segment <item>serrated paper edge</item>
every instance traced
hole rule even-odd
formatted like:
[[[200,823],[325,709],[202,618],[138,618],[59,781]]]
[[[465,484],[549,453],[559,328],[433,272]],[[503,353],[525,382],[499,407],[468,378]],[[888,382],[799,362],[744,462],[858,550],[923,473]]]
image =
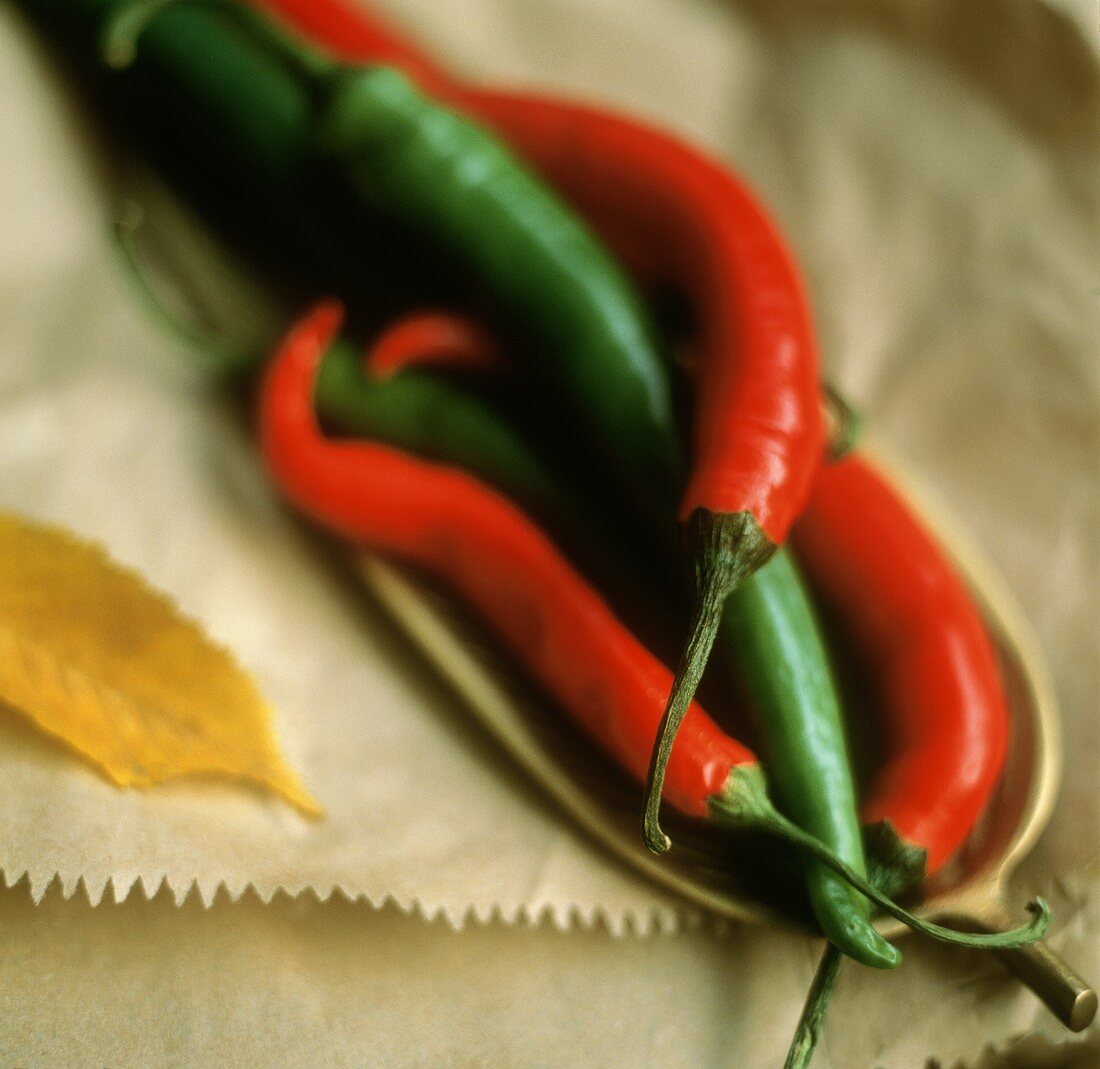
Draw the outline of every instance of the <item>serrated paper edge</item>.
[[[122,875],[114,873],[100,877],[0,864],[0,884],[9,891],[24,883],[35,906],[55,888],[67,902],[81,893],[91,907],[124,903],[136,892],[147,902],[166,890],[178,908],[194,897],[208,910],[220,899],[234,904],[250,893],[266,906],[278,895],[294,900],[307,895],[322,904],[335,897],[376,910],[392,908],[430,924],[442,922],[456,932],[470,926],[540,927],[549,924],[559,932],[605,930],[615,938],[644,938],[659,935],[673,935],[710,924],[717,930],[727,927],[719,920],[686,906],[682,909],[654,907],[642,913],[630,910],[613,910],[601,905],[572,902],[506,905],[502,903],[457,905],[416,896],[351,891],[337,882],[320,887],[305,882],[299,885],[250,881],[232,888],[224,878],[212,883],[195,878],[176,879],[166,871],[140,872]]]

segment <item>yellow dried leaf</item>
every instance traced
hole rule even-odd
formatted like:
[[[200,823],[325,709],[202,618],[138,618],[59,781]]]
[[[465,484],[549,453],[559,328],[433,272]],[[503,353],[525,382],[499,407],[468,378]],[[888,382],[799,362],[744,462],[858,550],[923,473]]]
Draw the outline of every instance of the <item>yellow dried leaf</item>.
[[[319,807],[281,757],[270,724],[270,710],[256,686],[228,652],[214,644],[196,624],[184,618],[167,597],[151,589],[139,576],[112,562],[101,548],[81,541],[60,528],[36,524],[16,515],[0,513],[0,701],[20,711],[44,732],[59,739],[99,767],[119,786],[143,786],[190,774],[213,774],[249,781],[279,794],[306,814],[319,815]]]

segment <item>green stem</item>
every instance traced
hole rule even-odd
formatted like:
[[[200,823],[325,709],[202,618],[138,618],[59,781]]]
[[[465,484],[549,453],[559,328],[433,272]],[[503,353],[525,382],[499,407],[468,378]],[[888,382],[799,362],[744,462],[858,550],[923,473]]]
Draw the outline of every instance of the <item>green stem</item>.
[[[245,5],[228,0],[125,0],[107,19],[100,36],[100,53],[105,64],[114,69],[124,69],[134,62],[140,37],[156,17],[168,8],[185,6],[210,7],[221,11],[255,42],[263,47],[294,75],[302,76],[308,80],[322,78],[337,69],[337,65],[321,53],[303,45],[268,17]]]
[[[697,599],[689,637],[676,672],[669,698],[658,729],[657,742],[652,752],[645,785],[642,832],[647,848],[656,854],[663,854],[671,848],[671,840],[659,825],[659,812],[667,766],[676,735],[698,687],[720,624],[726,593],[708,584]]]
[[[116,70],[123,70],[132,65],[136,57],[138,40],[147,27],[160,12],[179,0],[130,0],[110,14],[101,31],[99,52],[105,65]]]
[[[819,1038],[824,1018],[836,981],[843,958],[842,952],[832,943],[826,943],[825,950],[820,960],[800,1018],[783,1069],[805,1069],[810,1063]]]
[[[642,832],[646,845],[654,854],[664,854],[671,846],[671,841],[659,824],[660,802],[668,763],[677,732],[700,684],[721,623],[723,608],[729,595],[770,556],[776,548],[761,531],[751,513],[722,514],[698,508],[689,519],[690,537],[696,552],[696,598],[692,623],[658,730],[644,789]]]
[[[776,810],[768,797],[762,771],[756,766],[740,766],[732,770],[724,792],[709,799],[711,810],[717,820],[742,829],[751,828],[773,834],[802,850],[834,871],[881,909],[913,930],[940,942],[983,950],[1013,949],[1033,943],[1045,934],[1051,919],[1050,906],[1039,896],[1025,907],[1034,917],[1028,923],[1004,932],[986,933],[961,932],[916,917],[888,897],[817,839],[806,832]]]
[[[124,270],[142,304],[151,315],[191,349],[200,354],[211,367],[221,373],[229,375],[238,374],[255,367],[260,361],[260,356],[234,346],[215,333],[204,329],[170,307],[153,281],[137,249],[134,236],[140,225],[141,207],[131,202],[126,207],[125,212],[112,222],[112,236]]]
[[[836,462],[853,450],[859,443],[863,435],[863,424],[861,416],[830,383],[822,383],[822,391],[826,399],[832,422],[828,445],[828,458],[830,462]]]
[[[837,872],[881,909],[913,930],[939,941],[975,949],[1012,949],[1033,943],[1045,934],[1051,919],[1051,911],[1045,900],[1038,896],[1026,905],[1026,909],[1034,915],[1032,920],[1014,929],[997,933],[965,933],[916,917],[879,891],[853,869],[834,855],[822,844],[776,812],[777,822],[769,828]]]

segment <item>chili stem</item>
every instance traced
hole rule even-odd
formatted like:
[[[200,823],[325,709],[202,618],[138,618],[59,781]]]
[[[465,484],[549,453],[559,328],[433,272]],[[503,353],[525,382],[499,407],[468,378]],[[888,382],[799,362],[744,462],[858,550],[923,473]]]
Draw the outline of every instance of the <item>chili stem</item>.
[[[810,1063],[819,1038],[825,1015],[837,978],[844,954],[833,944],[828,941],[816,971],[784,1065],[784,1069],[805,1069]]]
[[[105,24],[100,39],[100,54],[105,65],[116,70],[123,70],[135,61],[138,41],[148,24],[163,10],[179,0],[132,0],[111,15]]]
[[[659,825],[659,813],[666,770],[676,736],[697,689],[720,625],[724,596],[711,585],[703,590],[698,598],[689,638],[674,678],[668,702],[658,729],[657,743],[652,752],[646,780],[642,827],[643,838],[649,850],[656,854],[663,854],[670,849],[672,841]]]
[[[700,509],[691,515],[689,523],[693,543],[700,548],[696,556],[696,603],[689,636],[680,660],[653,748],[644,791],[642,834],[647,847],[656,854],[664,854],[671,846],[671,840],[659,825],[659,810],[666,768],[678,730],[699,686],[718,632],[725,603],[730,594],[774,553],[776,547],[765,536],[750,513],[716,514]]]
[[[1029,945],[1044,936],[1051,919],[1050,907],[1040,895],[1025,907],[1033,916],[1032,920],[1014,929],[995,933],[970,933],[957,931],[917,917],[889,898],[818,840],[780,813],[768,798],[763,772],[758,765],[734,767],[724,790],[710,799],[711,812],[717,820],[742,829],[750,828],[773,834],[804,851],[837,873],[881,909],[913,930],[940,942],[976,949],[1001,950]]]
[[[169,7],[206,7],[221,11],[257,44],[264,48],[292,74],[300,75],[308,79],[325,77],[337,69],[337,64],[320,53],[302,45],[295,37],[281,29],[275,22],[246,6],[227,0],[129,0],[110,15],[104,26],[100,40],[100,53],[105,64],[119,71],[130,66],[136,58],[139,39],[152,21]]]
[[[861,415],[853,408],[839,391],[829,383],[824,382],[822,388],[831,425],[828,440],[828,458],[830,462],[837,462],[856,448],[863,436],[863,423]]]
[[[261,362],[263,356],[234,346],[232,342],[201,326],[197,322],[172,308],[157,286],[137,249],[134,236],[141,223],[142,212],[139,205],[131,202],[126,205],[126,212],[112,221],[112,235],[125,272],[141,302],[154,318],[191,349],[199,353],[211,368],[223,374],[232,375],[252,369]]]

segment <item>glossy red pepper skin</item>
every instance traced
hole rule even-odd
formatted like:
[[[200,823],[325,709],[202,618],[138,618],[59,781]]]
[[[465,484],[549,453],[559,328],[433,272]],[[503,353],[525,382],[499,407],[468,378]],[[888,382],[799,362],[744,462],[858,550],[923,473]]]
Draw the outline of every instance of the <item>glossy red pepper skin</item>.
[[[650,266],[658,266],[685,294],[699,316],[694,458],[679,510],[692,544],[696,591],[695,610],[658,733],[645,796],[643,834],[649,849],[661,853],[671,844],[659,826],[657,802],[671,745],[708,662],[727,597],[775,552],[805,504],[824,449],[824,423],[820,407],[818,361],[810,309],[795,266],[775,226],[748,189],[711,158],[650,127],[596,109],[542,97],[477,90],[452,83],[417,52],[405,48],[409,74],[423,73],[435,94],[499,134],[601,230],[614,247],[623,235],[637,260],[636,235],[643,235]],[[317,15],[304,22],[299,0],[262,0],[268,6],[343,59],[370,63],[403,50],[391,36],[363,17],[359,25],[321,26]]]
[[[853,455],[821,471],[809,508],[794,532],[794,545],[817,590],[837,609],[874,675],[878,696],[888,714],[881,718],[888,753],[865,797],[862,814],[867,823],[887,818],[904,840],[927,850],[927,872],[935,872],[966,838],[986,804],[1002,770],[1008,746],[1010,720],[993,646],[974,601],[942,549],[886,481],[865,458]]]
[[[717,514],[748,511],[771,543],[781,545],[805,504],[825,443],[819,391],[819,365],[810,308],[796,267],[773,223],[751,192],[718,163],[676,139],[650,127],[590,107],[533,96],[467,90],[462,105],[492,127],[546,177],[634,263],[675,283],[698,311],[698,337],[694,340],[696,391],[693,468],[680,505],[681,520],[700,509]]]
[[[820,471],[810,504],[791,538],[814,589],[834,608],[838,622],[870,671],[888,755],[862,799],[861,816],[866,825],[888,820],[907,844],[925,851],[927,876],[936,872],[972,830],[1001,774],[1007,750],[1010,718],[991,641],[973,601],[944,552],[901,497],[865,456],[852,455]],[[442,365],[467,370],[501,365],[504,358],[491,347],[491,340],[465,317],[438,312],[401,320],[387,347],[400,345],[401,368]],[[407,321],[423,325],[415,332],[398,329]]]
[[[583,213],[631,266],[676,282],[698,311],[700,335],[696,342],[698,399],[693,431],[695,449],[689,481],[679,505],[684,521],[700,510],[719,515],[748,512],[772,546],[782,544],[806,502],[825,442],[819,394],[819,364],[810,307],[797,269],[783,239],[756,197],[721,164],[676,138],[644,124],[591,107],[537,95],[492,91],[463,86],[373,18],[326,0],[257,0],[342,59],[375,63],[392,62],[429,91],[492,128]]]
[[[671,673],[636,640],[535,524],[505,498],[458,469],[417,459],[396,449],[367,442],[327,439],[320,431],[312,406],[313,386],[320,361],[339,329],[343,313],[337,304],[325,304],[293,330],[271,366],[262,388],[260,434],[263,456],[284,494],[312,518],[358,543],[424,567],[479,613],[504,645],[525,665],[581,726],[635,777],[644,777],[658,722],[661,704],[671,682]],[[670,764],[665,798],[688,816],[708,815],[710,798],[721,793],[734,768],[757,765],[752,753],[722,732],[699,706],[694,704],[685,721],[682,743]]]
[[[409,366],[456,366],[466,369],[485,369],[499,366],[500,359],[493,337],[480,323],[469,317],[438,310],[424,310],[407,316],[389,325],[373,342],[367,352],[363,367],[369,378],[387,378]]]
[[[820,470],[823,430],[819,408],[810,313],[798,276],[778,234],[750,192],[715,163],[667,135],[587,107],[535,97],[470,89],[460,85],[425,55],[365,13],[331,0],[258,0],[343,59],[395,63],[426,88],[491,124],[570,198],[633,269],[650,277],[682,279],[703,310],[697,360],[701,396],[708,395],[707,372],[721,383],[711,413],[696,429],[697,466],[682,503],[684,516],[694,507],[720,511],[741,497],[753,501],[769,539],[782,540],[804,504],[815,473],[820,472],[813,514],[801,527],[800,545],[809,545],[825,524],[845,521],[828,492],[848,466]],[[978,666],[953,662],[960,675],[939,674],[939,695],[950,699],[939,717],[922,716],[924,685],[900,664],[898,680],[889,686],[884,714],[897,747],[892,771],[885,770],[873,786],[862,816],[867,820],[889,819],[909,842],[927,849],[929,872],[937,869],[971,829],[1003,762],[1007,719],[998,680],[988,672],[988,639],[976,638],[972,622],[967,628]],[[793,391],[780,390],[760,443],[777,433],[780,447],[756,455],[772,478],[746,485],[726,465],[735,450],[736,425],[723,419],[738,381],[734,366],[745,343],[766,362],[766,354],[780,357],[777,373],[791,371],[784,362],[802,350],[811,355]],[[978,750],[980,773],[972,780],[966,760],[956,761],[937,747],[936,738],[945,746],[962,740],[964,753]],[[975,710],[960,699],[971,676],[981,681],[982,705]],[[873,608],[854,587],[845,610],[854,620]],[[909,549],[921,543],[911,532],[915,522],[895,497],[901,530],[910,530]],[[926,647],[936,645],[937,616],[930,608],[924,619]],[[894,627],[905,628],[905,591],[896,590]],[[868,563],[853,546],[842,574],[851,575]],[[804,432],[788,451],[782,440],[787,430]],[[952,661],[943,649],[934,658],[942,670]],[[952,597],[960,615],[977,614]],[[800,460],[801,475],[784,484]],[[948,567],[933,545],[941,574]],[[904,749],[909,738],[917,747],[910,757]],[[719,486],[734,498],[710,495]],[[735,217],[745,229],[725,229]],[[846,522],[859,523],[854,510]]]

